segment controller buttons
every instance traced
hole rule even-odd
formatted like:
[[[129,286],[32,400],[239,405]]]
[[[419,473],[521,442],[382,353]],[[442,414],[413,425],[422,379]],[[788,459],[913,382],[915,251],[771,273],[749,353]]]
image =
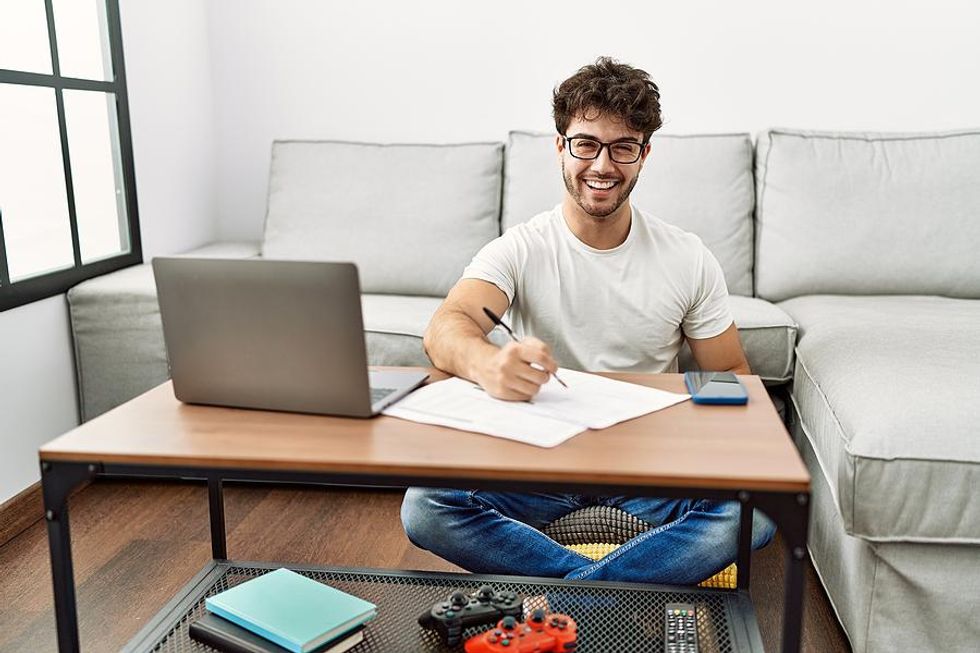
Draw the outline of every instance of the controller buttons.
[[[501,624],[502,628],[509,630],[515,629],[516,625],[516,619],[512,616],[507,616],[502,619]]]

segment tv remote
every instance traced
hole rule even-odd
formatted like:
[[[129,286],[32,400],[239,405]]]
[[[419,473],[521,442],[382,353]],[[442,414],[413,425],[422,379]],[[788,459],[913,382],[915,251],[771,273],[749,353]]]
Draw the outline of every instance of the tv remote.
[[[666,605],[665,612],[664,641],[664,653],[698,653],[697,618],[694,605],[683,603],[672,603]]]

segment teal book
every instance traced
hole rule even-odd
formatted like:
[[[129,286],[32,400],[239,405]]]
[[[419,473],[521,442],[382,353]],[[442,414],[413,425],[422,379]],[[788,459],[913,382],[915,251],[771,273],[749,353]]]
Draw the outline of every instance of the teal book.
[[[282,568],[247,581],[207,599],[205,603],[207,610],[295,653],[307,653],[374,618],[377,608],[371,603],[286,569]]]

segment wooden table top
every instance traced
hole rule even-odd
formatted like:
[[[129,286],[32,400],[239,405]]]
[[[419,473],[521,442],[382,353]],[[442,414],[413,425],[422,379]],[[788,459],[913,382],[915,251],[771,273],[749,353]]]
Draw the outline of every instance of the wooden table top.
[[[808,473],[758,376],[741,376],[750,396],[747,406],[699,406],[690,401],[601,430],[589,430],[549,450],[505,439],[382,416],[369,419],[345,418],[182,404],[175,397],[169,381],[45,444],[40,450],[40,460],[167,466],[320,472],[437,478],[561,481],[582,484],[709,488],[805,492],[810,487]],[[608,377],[676,392],[685,392],[682,374],[607,374]],[[430,369],[430,381],[445,378],[445,373]]]

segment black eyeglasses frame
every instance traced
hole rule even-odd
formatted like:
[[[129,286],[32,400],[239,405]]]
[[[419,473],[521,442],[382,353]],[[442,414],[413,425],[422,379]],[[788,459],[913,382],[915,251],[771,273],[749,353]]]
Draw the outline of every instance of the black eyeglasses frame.
[[[596,160],[601,154],[603,149],[608,149],[610,160],[621,165],[627,165],[636,163],[642,156],[644,147],[648,144],[648,140],[643,142],[631,141],[616,141],[609,143],[603,142],[591,137],[579,136],[568,137],[566,134],[561,134],[567,150],[572,157],[581,160]],[[620,161],[614,158],[611,145],[624,144],[639,145],[640,148],[636,157],[630,161]],[[573,153],[572,140],[581,140],[596,143],[600,146],[594,157],[586,157],[578,156]]]

